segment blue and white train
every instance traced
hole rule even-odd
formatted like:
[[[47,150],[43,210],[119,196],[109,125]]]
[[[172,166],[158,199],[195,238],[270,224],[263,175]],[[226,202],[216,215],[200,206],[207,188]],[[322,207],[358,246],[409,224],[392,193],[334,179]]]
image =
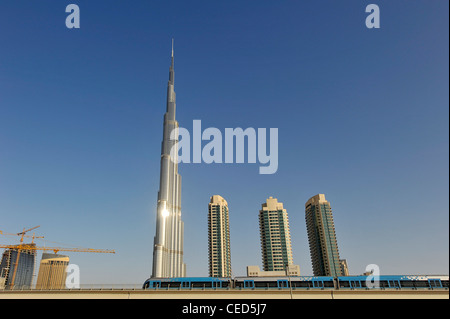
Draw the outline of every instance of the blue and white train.
[[[147,279],[143,285],[143,289],[215,289],[309,289],[402,289],[449,289],[449,275],[386,275],[376,278],[369,276],[344,276],[334,277],[302,276],[280,277],[238,277],[232,278],[198,277],[160,278],[153,278]]]

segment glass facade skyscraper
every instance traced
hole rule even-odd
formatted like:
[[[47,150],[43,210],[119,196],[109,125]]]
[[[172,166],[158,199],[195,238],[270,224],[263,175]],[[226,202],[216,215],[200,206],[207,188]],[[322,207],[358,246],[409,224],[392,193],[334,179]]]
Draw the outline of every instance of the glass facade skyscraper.
[[[158,194],[156,225],[156,233],[154,239],[152,277],[156,278],[167,277],[185,277],[186,271],[186,265],[183,261],[184,254],[183,250],[184,242],[184,224],[181,218],[181,176],[178,172],[178,152],[171,153],[171,150],[178,141],[178,133],[179,125],[176,119],[176,95],[174,89],[174,79],[175,75],[174,68],[173,41],[172,46],[171,65],[169,69],[169,79],[167,89],[167,97],[166,112],[164,115],[163,134],[163,138],[161,150],[160,183]],[[169,138],[174,130],[176,139]]]
[[[330,204],[325,198],[325,194],[319,194],[312,197],[305,203],[305,216],[312,264],[314,276],[341,276],[342,274],[338,248],[335,231],[334,221]]]
[[[259,213],[259,217],[262,257],[264,271],[282,271],[286,270],[287,265],[293,264],[293,259],[290,233],[288,217],[286,209],[283,208],[283,204],[273,197],[269,197],[266,201],[267,202],[262,204],[262,208]]]
[[[208,206],[208,232],[209,238],[208,242],[209,262],[209,277],[232,277],[231,262],[230,239],[229,212],[227,201],[219,195],[213,195]]]

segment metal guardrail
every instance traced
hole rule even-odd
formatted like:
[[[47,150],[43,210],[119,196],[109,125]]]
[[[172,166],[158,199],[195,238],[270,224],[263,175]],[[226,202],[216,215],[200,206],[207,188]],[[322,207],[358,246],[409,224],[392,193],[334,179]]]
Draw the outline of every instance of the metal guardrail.
[[[142,283],[138,284],[81,284],[79,288],[40,288],[25,286],[20,286],[0,288],[0,292],[5,291],[77,291],[84,290],[82,291],[91,290],[142,290]]]
[[[321,290],[340,291],[397,291],[449,291],[449,287],[437,288],[431,288],[427,287],[421,288],[414,287],[402,288],[389,288],[385,287],[375,288],[342,288],[338,289],[332,288],[317,288],[307,287],[303,288],[293,287],[291,290],[289,287],[277,288],[241,288],[243,287],[235,288],[206,288],[202,287],[196,288],[189,287],[189,288],[172,287],[156,288],[151,288],[143,289],[141,284],[81,284],[79,288],[47,288],[43,289],[39,288],[31,288],[27,286],[0,288],[0,292],[15,291],[28,291],[32,292],[49,291],[125,291],[123,290],[140,291],[187,291],[192,290],[197,291],[223,291],[227,290],[242,291],[286,291],[290,290],[295,291],[317,291]]]

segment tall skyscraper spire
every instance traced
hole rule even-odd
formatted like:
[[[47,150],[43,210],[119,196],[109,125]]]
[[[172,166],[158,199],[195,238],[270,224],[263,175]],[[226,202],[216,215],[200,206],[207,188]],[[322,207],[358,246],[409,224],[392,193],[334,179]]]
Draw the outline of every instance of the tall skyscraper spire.
[[[163,137],[161,152],[160,185],[158,195],[156,225],[156,234],[154,238],[152,277],[156,278],[167,277],[184,277],[186,270],[183,261],[183,239],[184,225],[181,219],[181,177],[178,173],[177,154],[170,155],[170,152],[174,144],[178,142],[178,134],[175,134],[176,139],[170,139],[171,132],[174,130],[178,131],[179,125],[175,118],[176,108],[176,97],[174,87],[173,38],[172,41],[172,46],[171,65],[169,71],[169,78],[167,92],[167,99],[166,112],[164,116]]]

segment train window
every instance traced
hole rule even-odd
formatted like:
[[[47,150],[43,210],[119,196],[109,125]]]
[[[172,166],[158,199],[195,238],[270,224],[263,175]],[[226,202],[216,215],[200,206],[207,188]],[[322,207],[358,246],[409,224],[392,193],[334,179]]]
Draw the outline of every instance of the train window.
[[[278,286],[277,282],[272,281],[269,281],[265,283],[267,284],[269,288],[277,288]]]
[[[441,288],[442,286],[440,279],[429,279],[428,282],[429,282],[429,286],[432,288]]]
[[[390,288],[400,288],[400,284],[398,280],[388,280],[389,289]]]
[[[191,287],[194,288],[203,288],[205,284],[204,282],[192,282]]]
[[[170,282],[170,283],[169,287],[172,288],[178,288],[182,285],[181,284],[180,282]]]
[[[181,282],[181,288],[190,288],[190,282],[188,281],[185,281]]]
[[[401,283],[400,284],[402,288],[415,288],[416,286],[414,281],[410,280],[403,280],[399,282]]]
[[[291,281],[290,286],[294,288],[295,287],[297,287],[297,282],[293,281]]]
[[[294,288],[295,287],[302,288],[307,288],[311,287],[311,282],[307,281],[297,281],[293,283]]]
[[[193,281],[192,283],[191,281],[191,287],[194,288],[211,288],[213,287],[212,282],[202,282],[204,281],[197,282]]]
[[[254,288],[254,281],[252,280],[244,280],[244,288]]]
[[[267,288],[269,287],[267,282],[257,281],[255,283],[255,288]]]
[[[211,282],[205,282],[204,285],[205,288],[212,288],[213,287],[213,283]]]
[[[313,285],[313,288],[323,288],[324,286],[324,285],[323,281],[315,280],[312,281]]]
[[[428,288],[429,286],[428,282],[426,281],[420,280],[416,280],[418,281],[413,281],[413,283],[414,287],[419,288]]]
[[[360,281],[352,280],[350,282],[351,287],[354,288],[361,288],[361,283]]]
[[[279,280],[277,281],[278,285],[278,288],[287,288],[289,287],[288,280]]]
[[[171,283],[169,282],[161,282],[159,286],[161,288],[168,288]]]

